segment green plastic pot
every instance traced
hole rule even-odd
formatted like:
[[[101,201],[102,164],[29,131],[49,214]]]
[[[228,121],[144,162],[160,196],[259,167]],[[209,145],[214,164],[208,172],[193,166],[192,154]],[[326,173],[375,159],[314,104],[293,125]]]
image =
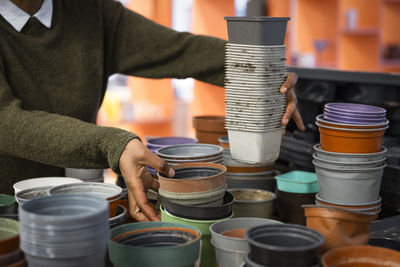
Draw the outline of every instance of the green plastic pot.
[[[16,212],[16,202],[14,197],[9,195],[4,194],[0,194],[0,215],[9,214],[15,214]]]
[[[110,260],[114,265],[116,267],[130,267],[133,263],[135,266],[148,267],[160,266],[165,267],[190,267],[194,266],[199,257],[200,251],[201,232],[197,228],[179,223],[167,222],[144,222],[142,223],[134,223],[122,225],[111,230],[111,239],[108,246]],[[183,244],[172,246],[147,247],[141,246],[131,246],[119,243],[113,240],[116,237],[122,234],[133,231],[149,229],[149,231],[156,228],[183,228],[198,233],[198,237],[191,241]]]
[[[202,239],[201,237],[202,243],[201,252],[200,267],[217,267],[216,255],[214,247],[211,243],[211,235],[210,226],[214,223],[227,220],[233,217],[233,213],[228,217],[223,219],[215,220],[195,220],[178,217],[171,214],[165,211],[161,205],[161,220],[164,222],[173,222],[183,224],[189,226],[195,227],[195,228],[199,229],[202,234]]]
[[[312,172],[300,171],[291,171],[274,177],[277,181],[277,186],[280,191],[288,192],[293,193],[318,193],[318,182],[316,173]]]

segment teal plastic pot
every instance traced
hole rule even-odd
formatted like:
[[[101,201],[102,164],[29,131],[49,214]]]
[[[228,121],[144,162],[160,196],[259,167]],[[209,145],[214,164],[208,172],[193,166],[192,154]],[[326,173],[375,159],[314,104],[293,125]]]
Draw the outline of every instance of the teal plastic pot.
[[[128,267],[132,266],[151,267],[159,266],[166,267],[193,267],[198,259],[200,254],[200,246],[201,234],[200,230],[189,225],[171,222],[145,222],[141,223],[132,223],[119,226],[111,230],[111,239],[108,246],[109,250],[109,256],[110,260],[114,265],[114,267]],[[163,246],[157,245],[151,246],[151,244],[139,246],[135,246],[119,243],[115,239],[130,232],[135,232],[146,233],[160,228],[173,229],[180,229],[186,232],[193,233],[197,236],[193,240],[177,245]]]
[[[4,194],[0,194],[0,215],[9,214],[15,214],[16,212],[16,202],[14,197],[9,195]]]
[[[316,173],[312,172],[300,171],[292,171],[281,175],[275,176],[277,183],[277,188],[281,191],[293,193],[318,193],[318,182]]]
[[[161,205],[161,220],[164,222],[171,222],[183,224],[189,226],[195,227],[195,228],[199,229],[202,234],[202,238],[201,239],[202,243],[201,252],[200,267],[217,267],[217,263],[216,259],[215,250],[211,242],[211,235],[210,226],[214,223],[227,220],[233,217],[233,213],[228,217],[223,219],[217,220],[195,220],[178,217],[171,214],[165,211]]]

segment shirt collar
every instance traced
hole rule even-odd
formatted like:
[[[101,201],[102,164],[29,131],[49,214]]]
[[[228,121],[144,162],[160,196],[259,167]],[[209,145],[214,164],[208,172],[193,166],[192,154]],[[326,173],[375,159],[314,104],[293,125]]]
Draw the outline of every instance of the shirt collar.
[[[0,15],[16,30],[17,30],[19,33],[26,24],[31,16],[16,5],[10,0],[0,0]],[[42,24],[48,28],[51,27],[53,11],[53,4],[52,0],[44,0],[40,9],[32,16],[39,20]]]

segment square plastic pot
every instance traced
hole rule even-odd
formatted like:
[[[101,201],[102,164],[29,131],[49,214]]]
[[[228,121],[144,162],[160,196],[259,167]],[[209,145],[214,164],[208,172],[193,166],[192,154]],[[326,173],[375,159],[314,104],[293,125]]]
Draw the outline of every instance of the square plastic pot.
[[[256,45],[263,45],[267,46],[274,45],[281,45],[284,43],[286,31],[287,23],[291,18],[285,17],[267,17],[261,16],[259,17],[224,17],[227,22],[229,41],[231,43],[239,44]]]
[[[282,128],[278,128],[269,131],[261,132],[251,132],[243,130],[232,130],[228,129],[228,136],[229,136],[232,159],[243,162],[248,163],[257,164],[261,164],[266,163],[277,160],[279,156],[280,148],[282,137]]]
[[[276,176],[277,184],[278,189],[282,191],[296,193],[314,193],[318,192],[318,182],[316,174],[314,172],[296,171],[292,171],[287,173]]]

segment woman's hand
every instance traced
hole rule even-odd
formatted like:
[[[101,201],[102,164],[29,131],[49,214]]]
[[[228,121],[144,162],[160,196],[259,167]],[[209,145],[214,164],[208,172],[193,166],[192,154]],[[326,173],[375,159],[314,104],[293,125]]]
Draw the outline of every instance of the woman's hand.
[[[298,77],[296,73],[289,73],[286,80],[281,87],[280,91],[282,94],[286,94],[287,98],[287,106],[286,111],[283,116],[282,119],[282,125],[286,127],[292,117],[298,127],[302,132],[306,129],[300,114],[296,106],[297,104],[297,99],[294,91],[294,87],[297,81]]]
[[[130,215],[137,221],[158,221],[160,220],[159,216],[151,205],[147,197],[146,193],[149,188],[158,191],[159,187],[159,182],[151,176],[147,169],[147,165],[153,168],[157,171],[169,177],[176,175],[173,169],[167,165],[167,163],[145,147],[139,139],[133,139],[126,146],[120,158],[120,167],[121,173],[124,178],[128,190],[129,210]]]

